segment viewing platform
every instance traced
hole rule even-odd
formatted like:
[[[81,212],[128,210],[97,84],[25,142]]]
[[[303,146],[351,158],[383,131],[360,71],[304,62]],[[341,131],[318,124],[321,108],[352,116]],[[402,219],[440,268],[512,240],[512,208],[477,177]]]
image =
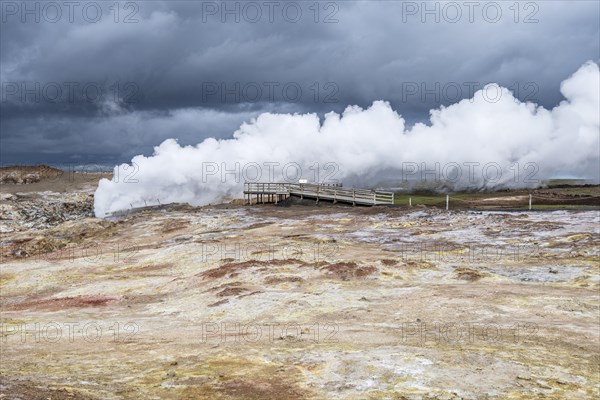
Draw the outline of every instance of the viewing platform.
[[[301,199],[314,199],[317,203],[321,200],[333,201],[333,203],[342,202],[354,205],[390,205],[394,204],[394,192],[389,192],[363,189],[349,188],[345,188],[338,184],[283,183],[272,183],[244,182],[244,195],[246,204],[252,204],[277,203],[291,196],[298,197]],[[256,200],[252,201],[254,195]]]

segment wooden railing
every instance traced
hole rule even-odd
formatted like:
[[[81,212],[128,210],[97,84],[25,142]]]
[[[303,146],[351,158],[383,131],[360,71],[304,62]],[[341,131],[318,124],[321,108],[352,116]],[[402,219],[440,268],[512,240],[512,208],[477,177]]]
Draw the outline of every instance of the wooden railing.
[[[302,183],[266,183],[246,182],[244,185],[244,194],[250,195],[254,194],[259,195],[287,194],[303,198],[310,198],[319,201],[320,199],[345,202],[355,204],[365,204],[369,205],[384,204],[394,204],[394,192],[379,191],[364,189],[346,188],[336,185],[326,185]]]
[[[248,182],[244,182],[244,193],[249,194],[289,194],[288,183],[266,183]]]

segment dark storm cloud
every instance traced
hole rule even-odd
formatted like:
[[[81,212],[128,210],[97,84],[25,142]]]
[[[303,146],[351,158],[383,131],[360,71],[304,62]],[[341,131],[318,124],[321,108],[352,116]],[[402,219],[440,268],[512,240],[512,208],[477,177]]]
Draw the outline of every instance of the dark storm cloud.
[[[599,6],[597,2],[522,2],[515,8],[512,2],[482,2],[470,11],[464,3],[430,2],[424,10],[422,2],[321,2],[317,16],[313,2],[275,2],[272,11],[262,2],[255,2],[262,13],[255,24],[256,12],[244,2],[120,2],[117,15],[113,3],[82,3],[69,14],[64,2],[57,2],[63,14],[59,19],[43,3],[27,2],[32,13],[23,15],[22,2],[2,2],[0,72],[2,76],[1,133],[3,162],[16,162],[20,158],[98,158],[102,160],[126,159],[136,153],[147,153],[165,138],[175,137],[185,144],[197,143],[207,136],[227,137],[241,122],[266,111],[320,113],[343,110],[349,103],[365,106],[378,99],[388,100],[410,122],[427,119],[429,109],[465,98],[491,81],[512,88],[518,98],[551,107],[561,100],[558,84],[587,60],[599,60]],[[100,4],[102,16],[94,23],[96,5]],[[496,19],[494,3],[500,6],[501,15]],[[221,14],[224,6],[233,12]],[[301,18],[294,12],[299,6]]]

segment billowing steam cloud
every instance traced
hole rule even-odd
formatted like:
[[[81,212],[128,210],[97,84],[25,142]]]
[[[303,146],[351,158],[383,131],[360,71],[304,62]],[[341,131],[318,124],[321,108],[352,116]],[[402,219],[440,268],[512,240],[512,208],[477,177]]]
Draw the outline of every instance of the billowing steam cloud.
[[[405,128],[405,120],[384,101],[376,101],[366,111],[354,105],[347,107],[343,114],[327,113],[322,123],[316,114],[297,115],[264,113],[249,123],[244,123],[231,139],[221,140],[210,138],[195,146],[180,147],[174,139],[166,140],[155,149],[151,157],[139,156],[132,158],[132,164],[115,167],[115,178],[111,181],[103,179],[95,192],[95,214],[100,218],[111,212],[153,204],[178,202],[202,205],[241,195],[244,181],[296,181],[301,178],[319,182],[337,180],[347,186],[398,186],[433,181],[441,182],[448,189],[477,189],[538,186],[545,179],[560,176],[599,179],[600,119],[600,75],[598,65],[590,60],[560,86],[565,100],[551,110],[529,103],[518,102],[508,89],[491,84],[474,94],[473,98],[463,100],[451,106],[432,110],[430,125],[417,124],[410,129]]]

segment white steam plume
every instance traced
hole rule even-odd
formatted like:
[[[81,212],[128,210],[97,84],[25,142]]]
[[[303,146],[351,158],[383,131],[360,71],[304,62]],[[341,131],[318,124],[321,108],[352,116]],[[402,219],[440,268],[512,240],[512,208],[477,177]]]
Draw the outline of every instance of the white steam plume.
[[[111,212],[153,204],[180,203],[202,205],[241,195],[244,180],[265,181],[296,181],[300,177],[320,181],[334,179],[352,185],[371,187],[386,182],[442,180],[449,189],[478,189],[537,186],[544,179],[558,176],[583,177],[598,180],[600,172],[600,75],[598,65],[590,60],[560,85],[565,99],[551,111],[530,102],[519,102],[508,89],[491,84],[474,94],[473,99],[466,99],[448,107],[432,110],[430,125],[418,124],[407,130],[404,119],[384,101],[376,101],[366,110],[351,105],[340,115],[333,112],[326,114],[322,125],[317,114],[296,115],[263,113],[249,123],[244,123],[231,139],[221,140],[210,138],[195,146],[182,147],[172,138],[155,147],[153,156],[134,156],[131,166],[124,164],[114,168],[119,179],[101,180],[95,194],[95,215],[102,218]]]

